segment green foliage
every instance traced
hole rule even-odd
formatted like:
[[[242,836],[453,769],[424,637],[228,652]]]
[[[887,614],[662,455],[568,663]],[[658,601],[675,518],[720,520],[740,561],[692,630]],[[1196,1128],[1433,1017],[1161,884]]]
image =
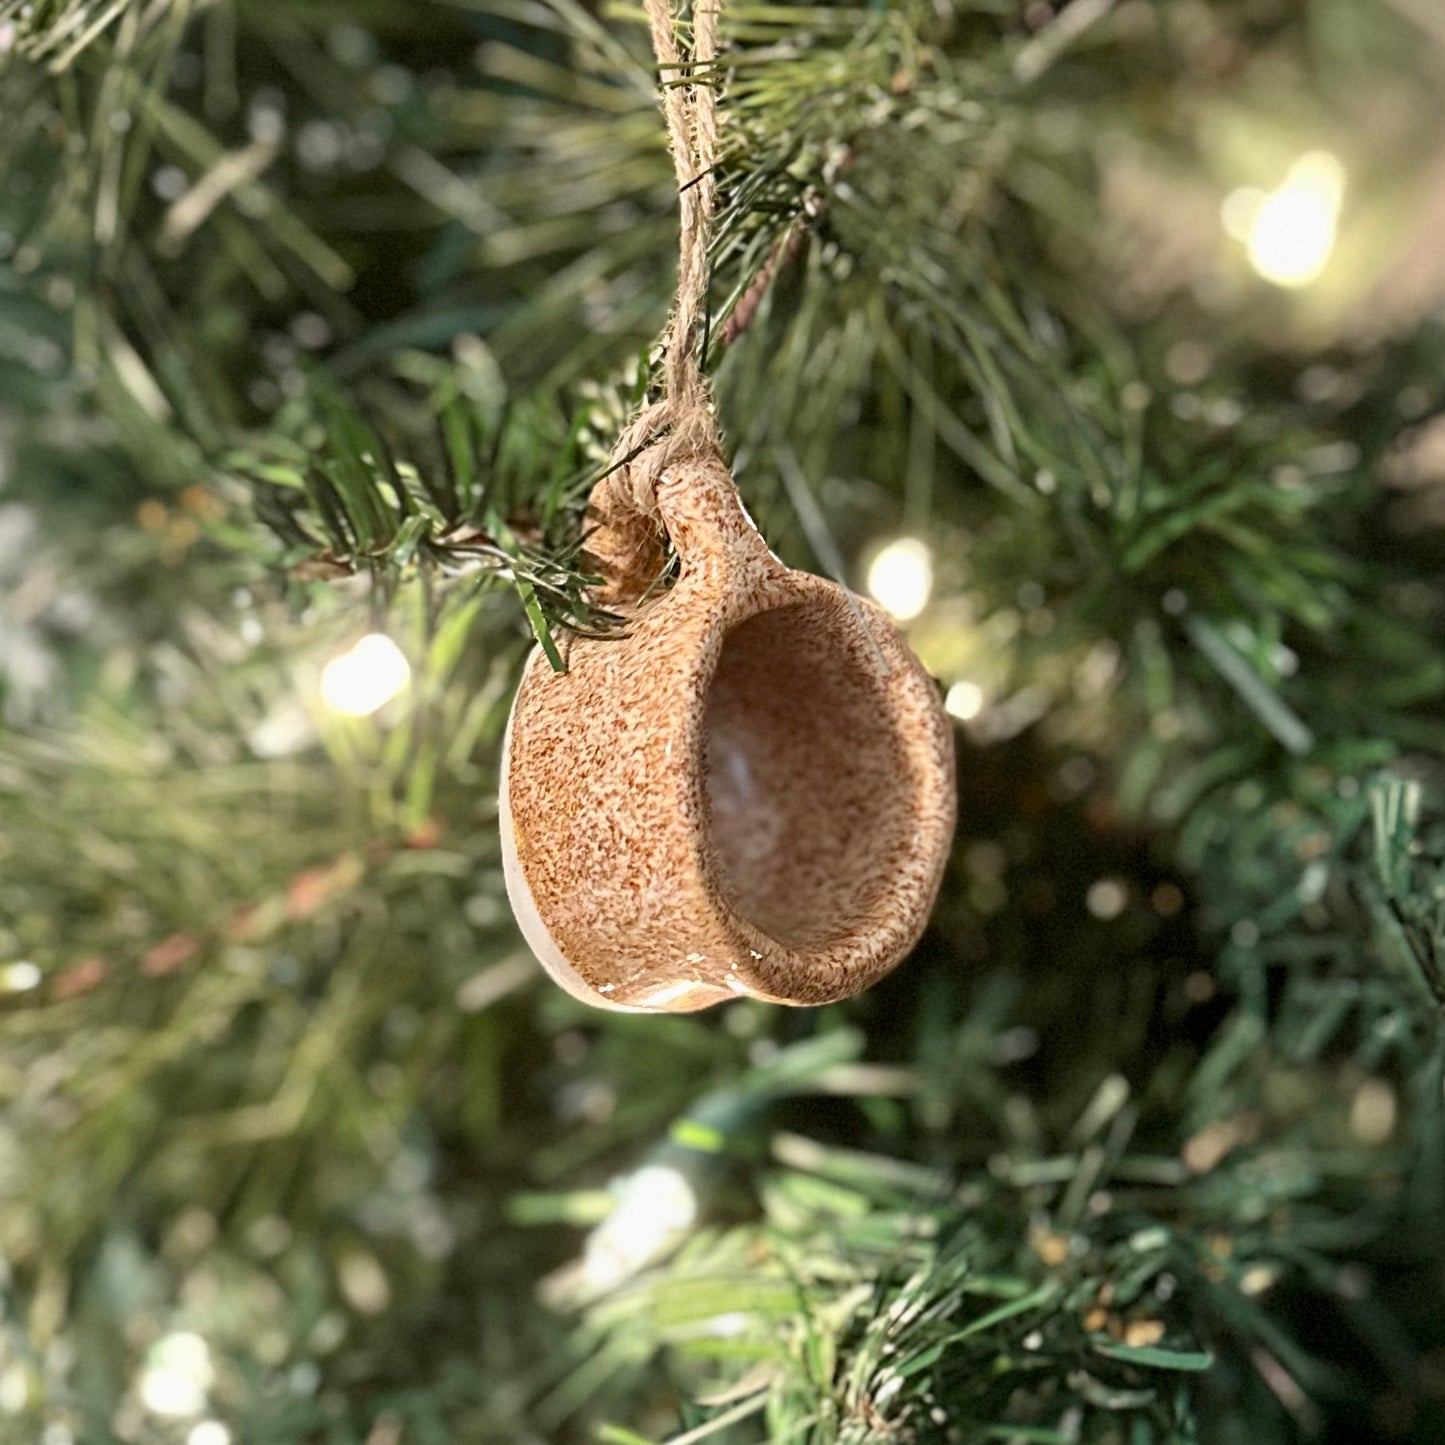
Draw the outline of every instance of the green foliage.
[[[0,1438],[173,1443],[191,1427],[154,1404],[202,1335],[206,1410],[249,1441],[1153,1441],[1433,1436],[1445,1142],[1442,548],[1428,431],[1445,407],[1438,295],[1408,316],[1390,296],[1430,291],[1429,255],[1398,284],[1375,262],[1409,215],[1367,167],[1375,153],[1418,158],[1400,190],[1429,187],[1442,79],[1429,16],[1404,3],[729,4],[718,76],[727,121],[706,356],[741,485],[767,536],[789,560],[853,576],[873,539],[907,528],[932,546],[937,598],[911,635],[931,668],[981,699],[961,735],[961,836],[931,932],[902,972],[848,1006],[795,1014],[743,1001],[704,1019],[591,1016],[545,987],[507,916],[495,831],[496,764],[511,686],[530,640],[617,624],[588,604],[581,512],[618,432],[654,380],[638,361],[667,318],[676,205],[638,13],[496,0],[0,4],[0,1257]],[[1214,235],[1223,198],[1325,143],[1347,156],[1360,226],[1340,232],[1339,283],[1274,295]],[[338,718],[320,699],[321,665],[364,630],[385,628],[411,661],[412,685],[371,719]]]
[[[447,399],[432,399],[425,411],[434,418],[433,457],[420,466],[400,458],[357,411],[322,383],[302,415],[281,417],[274,432],[257,438],[253,450],[232,452],[223,462],[228,471],[252,484],[256,513],[289,548],[283,558],[302,576],[336,577],[366,572],[386,590],[418,575],[430,579],[501,578],[511,583],[539,643],[559,671],[564,666],[551,632],[556,625],[603,637],[620,621],[590,603],[578,553],[582,544],[581,514],[590,485],[605,470],[606,462],[585,460],[599,451],[588,411],[571,422],[553,402],[504,408],[455,390],[458,378],[446,375]]]

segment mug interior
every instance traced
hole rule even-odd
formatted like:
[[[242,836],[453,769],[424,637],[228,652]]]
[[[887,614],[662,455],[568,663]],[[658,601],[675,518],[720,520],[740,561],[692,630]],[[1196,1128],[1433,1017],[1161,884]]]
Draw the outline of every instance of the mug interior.
[[[916,838],[920,773],[895,716],[894,692],[857,615],[840,596],[784,606],[749,617],[728,631],[705,699],[703,725],[705,774],[713,851],[729,904],[759,930],[789,948],[817,948],[877,927],[897,874],[896,859],[907,856]]]

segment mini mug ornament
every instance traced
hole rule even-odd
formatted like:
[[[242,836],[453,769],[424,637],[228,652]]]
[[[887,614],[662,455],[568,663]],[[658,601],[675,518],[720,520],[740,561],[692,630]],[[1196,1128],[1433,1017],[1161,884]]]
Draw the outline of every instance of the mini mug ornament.
[[[626,617],[626,634],[614,640],[572,636],[564,642],[566,672],[555,672],[538,649],[525,666],[503,747],[500,805],[502,853],[509,899],[526,940],[556,983],[599,1008],[691,1012],[740,995],[798,1006],[820,1004],[856,994],[892,969],[917,941],[936,897],[955,825],[953,734],[935,685],[886,614],[832,582],[787,568],[772,555],[745,511],[722,455],[692,341],[706,294],[706,239],[715,196],[716,123],[712,87],[699,79],[716,55],[716,9],[694,8],[692,65],[680,61],[667,0],[647,0],[660,66],[692,79],[663,89],[684,216],[678,300],[666,351],[666,392],[623,433],[611,471],[591,497],[589,550],[604,580],[600,597]],[[662,595],[646,595],[661,566],[664,533],[679,557],[678,579]]]

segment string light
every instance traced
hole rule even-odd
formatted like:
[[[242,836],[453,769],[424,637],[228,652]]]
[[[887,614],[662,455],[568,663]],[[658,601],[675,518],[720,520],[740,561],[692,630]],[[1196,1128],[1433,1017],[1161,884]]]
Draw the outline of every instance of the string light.
[[[888,613],[899,621],[908,621],[922,613],[931,596],[933,584],[932,556],[928,547],[920,538],[904,537],[888,543],[874,557],[868,569],[866,583],[869,592]]]
[[[177,1332],[162,1338],[151,1350],[139,1384],[140,1401],[152,1414],[169,1417],[197,1416],[205,1407],[207,1394],[214,1378],[208,1347],[202,1337],[190,1332]]]
[[[26,1407],[30,1392],[29,1381],[25,1367],[18,1363],[13,1363],[0,1374],[0,1412],[11,1415],[20,1414]]]
[[[1296,159],[1279,188],[1267,193],[1256,188],[1242,188],[1225,197],[1220,216],[1227,234],[1245,245],[1249,262],[1261,277],[1288,290],[1307,286],[1322,274],[1333,252],[1345,183],[1344,168],[1336,157],[1325,151],[1312,151]]]
[[[328,708],[342,716],[363,717],[373,714],[403,691],[410,680],[410,666],[395,642],[384,634],[373,633],[363,637],[350,648],[328,660],[321,674],[321,695]]]
[[[587,1240],[583,1261],[583,1276],[590,1290],[604,1291],[618,1285],[661,1256],[695,1221],[699,1204],[692,1185],[680,1171],[667,1165],[647,1165],[636,1171],[624,1183],[615,1209]]]
[[[186,1445],[231,1445],[231,1432],[222,1422],[212,1419],[207,1419],[196,1423],[187,1434]]]
[[[970,721],[979,716],[983,709],[985,698],[984,690],[976,683],[965,679],[952,684],[945,697],[945,710],[952,716],[961,721]]]
[[[42,977],[41,970],[34,963],[27,960],[22,960],[0,967],[0,989],[9,992],[24,992],[34,989],[40,984]]]
[[[1388,1141],[1395,1128],[1398,1116],[1398,1104],[1395,1092],[1389,1083],[1380,1079],[1370,1078],[1363,1081],[1355,1094],[1349,1113],[1350,1129],[1363,1144],[1378,1146]]]

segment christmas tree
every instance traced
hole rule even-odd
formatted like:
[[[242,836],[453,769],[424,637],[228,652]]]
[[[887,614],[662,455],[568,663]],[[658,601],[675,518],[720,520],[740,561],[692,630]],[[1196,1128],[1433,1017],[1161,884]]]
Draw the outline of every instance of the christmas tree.
[[[1445,1440],[1445,261],[1445,13],[1435,0],[733,0],[668,21],[669,64],[642,5],[535,0],[0,0],[0,1440],[55,1445],[429,1445],[433,1442],[1117,1442]],[[623,646],[635,619],[599,592],[586,501],[685,351],[751,516],[789,566],[837,579],[889,612],[939,686],[956,742],[958,830],[928,931],[894,973],[852,999],[796,1010],[746,996],[691,1015],[592,1010],[546,978],[507,906],[498,800],[504,729],[528,653],[560,666],[577,638]],[[669,331],[678,229],[715,188],[696,323]],[[719,117],[714,161],[679,187],[666,122],[705,99]]]

